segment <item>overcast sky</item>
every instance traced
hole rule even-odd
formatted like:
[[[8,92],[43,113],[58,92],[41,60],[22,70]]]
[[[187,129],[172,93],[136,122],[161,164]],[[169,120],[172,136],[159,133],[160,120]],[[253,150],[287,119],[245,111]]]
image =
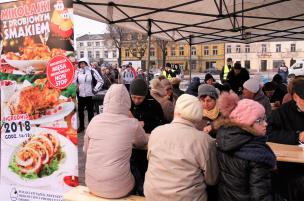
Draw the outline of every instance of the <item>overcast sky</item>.
[[[91,20],[87,18],[82,17],[77,15],[74,15],[74,24],[75,38],[76,38],[85,34],[98,34],[106,32],[106,29],[107,25],[103,23],[101,23],[97,21]]]

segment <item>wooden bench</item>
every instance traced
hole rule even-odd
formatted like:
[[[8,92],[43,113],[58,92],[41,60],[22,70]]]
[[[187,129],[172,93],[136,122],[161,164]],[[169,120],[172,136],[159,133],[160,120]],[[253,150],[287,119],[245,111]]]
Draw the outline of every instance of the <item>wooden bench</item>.
[[[68,192],[64,194],[64,201],[146,201],[144,197],[138,196],[129,196],[124,198],[116,199],[108,199],[99,197],[94,195],[90,193],[87,187],[83,186],[79,186],[74,188]]]

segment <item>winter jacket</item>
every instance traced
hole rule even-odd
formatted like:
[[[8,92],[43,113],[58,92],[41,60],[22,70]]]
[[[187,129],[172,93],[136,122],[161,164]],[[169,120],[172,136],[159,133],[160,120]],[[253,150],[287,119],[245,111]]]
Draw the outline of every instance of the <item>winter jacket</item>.
[[[140,121],[144,121],[144,128],[145,132],[150,134],[154,128],[161,125],[165,123],[163,111],[161,105],[149,94],[148,94],[140,105],[134,105],[132,101],[131,110],[131,112],[134,117]]]
[[[132,80],[133,82],[134,76],[134,75],[132,71],[130,70],[131,71],[125,70],[122,75],[123,83],[126,84],[131,84]]]
[[[96,92],[100,91],[101,90],[104,83],[103,79],[97,71],[96,69],[92,68],[89,64],[88,60],[84,58],[83,58],[78,61],[79,62],[86,62],[87,66],[86,67],[77,69],[76,74],[74,78],[74,83],[77,85],[78,89],[78,93],[80,97],[85,97],[94,96],[93,91]],[[96,83],[94,87],[93,85],[94,85],[93,81],[95,78]],[[93,77],[91,76],[94,76],[94,79]]]
[[[268,122],[267,132],[269,141],[279,143],[286,144],[295,145],[299,144],[299,133],[303,131],[304,131],[304,112],[300,111],[297,106],[295,102],[292,100],[284,104],[279,108],[273,111]]]
[[[259,102],[265,109],[265,113],[268,118],[271,114],[272,110],[271,105],[269,99],[264,93],[261,88],[260,88],[256,95],[254,96],[253,100]]]
[[[149,164],[145,179],[144,190],[147,201],[207,201],[206,185],[213,185],[217,182],[218,171],[216,155],[215,141],[208,135],[197,130],[192,122],[178,118],[171,123],[158,127],[152,131],[149,141],[148,148],[148,156]]]
[[[192,95],[197,97],[198,95],[198,88],[200,84],[200,78],[198,77],[193,77],[192,80],[191,84],[188,87],[185,93],[188,94]]]
[[[285,84],[281,83],[282,84],[276,84],[274,81],[276,88],[273,95],[270,100],[271,103],[273,103],[277,101],[279,101],[281,104],[285,95],[286,93],[287,95],[287,86]]]
[[[257,137],[253,136],[254,131],[249,128],[241,128],[241,125],[234,124],[229,121],[219,120],[215,124],[219,123],[221,126],[217,131],[217,135],[216,139],[217,143],[217,154],[220,173],[218,188],[218,201],[272,201],[271,190],[271,174],[270,170],[275,167],[276,163],[275,155],[273,153],[266,143],[266,136]]]
[[[84,151],[86,154],[85,181],[90,191],[96,195],[106,198],[119,198],[127,195],[134,188],[134,179],[130,170],[130,159],[132,150],[132,146],[146,146],[148,139],[143,129],[140,125],[137,119],[128,117],[131,101],[128,93],[124,85],[113,84],[106,94],[104,100],[104,104],[103,113],[96,116],[92,119],[86,131],[84,139]]]
[[[180,90],[179,86],[172,85],[173,90],[173,94],[178,98],[180,96],[185,93],[184,91]]]
[[[242,92],[243,88],[243,84],[250,78],[249,75],[248,71],[244,68],[241,68],[241,70],[239,74],[237,76],[234,72],[234,70],[232,70],[228,73],[227,80],[231,88],[236,94],[240,95]]]

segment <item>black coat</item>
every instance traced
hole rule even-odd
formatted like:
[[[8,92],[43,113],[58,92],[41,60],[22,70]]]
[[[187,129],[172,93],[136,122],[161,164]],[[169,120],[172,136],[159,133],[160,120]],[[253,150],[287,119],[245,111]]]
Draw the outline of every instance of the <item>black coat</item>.
[[[243,86],[244,82],[246,82],[250,77],[248,72],[245,68],[241,68],[241,70],[239,74],[237,75],[235,74],[233,69],[228,73],[227,78],[229,80],[227,80],[231,88],[235,93],[239,95],[242,94]]]
[[[144,129],[146,133],[151,133],[153,129],[165,123],[163,111],[160,104],[149,94],[148,94],[144,100],[140,105],[134,105],[132,101],[131,109],[130,110],[134,117],[140,121],[144,121]]]
[[[217,132],[218,163],[220,172],[218,188],[218,201],[269,201],[273,200],[271,194],[271,174],[270,170],[275,164],[275,157],[273,153],[264,141],[260,141],[251,134],[246,131],[234,126],[226,128],[220,127]],[[272,165],[266,163],[271,160]],[[264,156],[268,156],[265,159]]]
[[[295,102],[293,100],[284,104],[279,108],[273,111],[268,122],[267,132],[269,140],[269,141],[279,143],[286,144],[295,145],[299,144],[299,133],[303,131],[304,131],[304,112],[301,112],[298,108]]]
[[[173,94],[178,98],[180,96],[185,93],[184,91],[180,90],[179,86],[173,86]]]

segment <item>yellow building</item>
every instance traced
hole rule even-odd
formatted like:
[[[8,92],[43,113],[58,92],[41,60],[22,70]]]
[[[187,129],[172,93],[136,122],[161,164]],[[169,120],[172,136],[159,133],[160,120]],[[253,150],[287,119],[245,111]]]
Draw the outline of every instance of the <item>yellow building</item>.
[[[224,42],[220,44],[203,44],[193,45],[191,49],[192,70],[198,72],[202,72],[209,68],[214,68],[221,69],[225,62],[225,49]],[[166,47],[166,63],[178,64],[183,67],[184,70],[189,70],[190,52],[190,44],[183,42],[167,42]],[[143,66],[146,66],[147,59],[148,53],[146,40],[138,42],[137,43],[133,40],[126,43],[122,49],[122,61],[129,61],[140,60],[140,57],[143,62]],[[151,43],[151,49],[150,51],[151,55],[150,59],[152,68],[162,68],[162,50],[156,40],[157,39],[152,38]]]

